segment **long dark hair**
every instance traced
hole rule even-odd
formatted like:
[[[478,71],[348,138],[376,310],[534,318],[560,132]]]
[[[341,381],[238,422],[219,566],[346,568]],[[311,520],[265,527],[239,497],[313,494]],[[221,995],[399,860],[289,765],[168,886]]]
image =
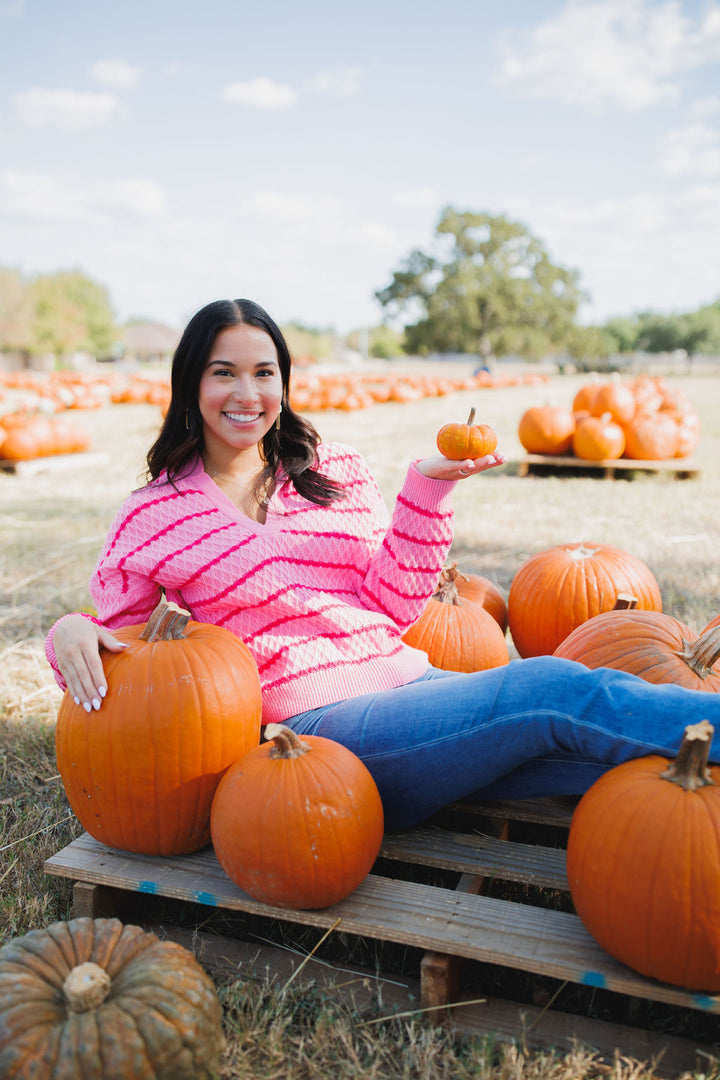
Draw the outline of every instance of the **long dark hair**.
[[[204,445],[203,426],[198,404],[199,385],[217,334],[227,328],[244,324],[261,329],[269,335],[276,347],[283,389],[279,428],[274,425],[263,437],[262,448],[265,465],[258,479],[257,491],[263,490],[275,477],[280,465],[303,497],[319,505],[327,505],[345,494],[341,484],[318,472],[316,450],[320,437],[313,425],[291,408],[289,396],[292,361],[285,338],[274,320],[256,303],[247,299],[215,301],[200,309],[189,322],[174,353],[171,375],[171,401],[158,437],[147,454],[147,471],[149,479],[156,479],[164,469],[170,482],[180,477],[202,452]]]

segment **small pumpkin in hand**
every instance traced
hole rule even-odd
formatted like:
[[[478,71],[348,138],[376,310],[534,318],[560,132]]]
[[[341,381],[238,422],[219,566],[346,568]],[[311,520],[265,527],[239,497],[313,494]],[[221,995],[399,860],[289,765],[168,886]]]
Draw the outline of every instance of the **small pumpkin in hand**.
[[[476,459],[492,454],[497,446],[497,436],[489,425],[474,423],[475,409],[471,408],[467,423],[450,423],[443,426],[437,434],[437,446],[441,454],[450,460]]]
[[[180,945],[114,919],[84,918],[49,925],[10,941],[0,948],[0,1076],[49,1080],[80,1077],[90,1080],[129,1077],[139,1080],[195,1080],[216,1076],[224,1043],[221,1008],[213,983],[192,954]]]
[[[329,738],[297,734],[285,725],[269,724],[264,728],[267,741],[238,759],[223,776],[213,800],[211,818],[212,841],[220,865],[230,879],[253,898],[266,904],[299,910],[324,908],[339,902],[353,892],[372,868],[380,849],[385,828],[381,797],[371,773],[357,756],[341,744]]]

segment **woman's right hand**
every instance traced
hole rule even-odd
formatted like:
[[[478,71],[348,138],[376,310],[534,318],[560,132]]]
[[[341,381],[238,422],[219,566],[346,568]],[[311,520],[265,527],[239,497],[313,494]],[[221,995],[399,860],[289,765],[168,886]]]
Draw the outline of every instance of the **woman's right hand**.
[[[53,633],[52,642],[59,669],[76,704],[82,704],[87,712],[99,708],[107,692],[107,685],[100,655],[100,646],[115,653],[123,650],[128,646],[116,638],[109,630],[80,614],[67,616],[57,626]]]

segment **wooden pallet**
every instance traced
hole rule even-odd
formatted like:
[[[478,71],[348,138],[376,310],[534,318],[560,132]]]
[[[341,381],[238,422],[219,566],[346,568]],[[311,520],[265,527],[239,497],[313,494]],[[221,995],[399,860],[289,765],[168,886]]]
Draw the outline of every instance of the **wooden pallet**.
[[[604,479],[612,479],[619,472],[641,471],[651,473],[671,473],[679,479],[694,478],[700,476],[700,468],[691,458],[650,461],[634,459],[605,459],[597,461],[590,461],[571,456],[557,456],[529,454],[519,462],[517,476],[524,477],[539,470],[544,473],[562,470],[583,470],[601,473]]]
[[[51,472],[65,472],[82,467],[105,465],[109,459],[108,454],[104,452],[79,452],[68,454],[49,455],[23,460],[0,459],[0,471],[26,477]]]
[[[692,993],[639,975],[613,959],[594,942],[573,913],[483,895],[488,881],[498,879],[558,892],[567,890],[564,849],[508,839],[508,823],[522,821],[568,829],[573,802],[554,799],[523,802],[495,802],[445,815],[442,826],[433,824],[386,836],[377,866],[350,897],[325,910],[291,911],[258,903],[238,888],[224,875],[211,848],[189,856],[162,858],[134,855],[106,848],[85,833],[45,862],[45,872],[74,880],[74,914],[115,915],[131,922],[134,904],[147,896],[172,898],[191,904],[267,917],[287,923],[416,947],[423,952],[418,978],[400,987],[395,979],[373,972],[355,972],[356,978],[348,980],[346,971],[316,964],[281,949],[164,926],[162,933],[196,949],[208,966],[244,972],[257,971],[283,978],[300,974],[351,998],[355,1010],[371,1007],[385,1013],[423,1008],[435,1022],[442,1020],[462,1034],[494,1033],[499,1039],[520,1041],[523,1046],[567,1049],[575,1042],[585,1043],[610,1062],[616,1051],[641,1061],[660,1060],[656,1073],[669,1078],[700,1067],[705,1073],[720,1052],[720,1045],[699,1044],[694,1040],[555,1011],[550,1008],[464,992],[460,966],[469,960],[613,992],[686,1010],[720,1014],[720,996]],[[402,879],[386,868],[401,864],[455,872],[456,888]],[[152,920],[142,923],[159,932]]]

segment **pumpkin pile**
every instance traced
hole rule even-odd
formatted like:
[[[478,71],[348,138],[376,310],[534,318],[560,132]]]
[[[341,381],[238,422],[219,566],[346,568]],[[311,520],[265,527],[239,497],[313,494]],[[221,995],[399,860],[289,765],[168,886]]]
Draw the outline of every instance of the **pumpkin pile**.
[[[589,461],[605,461],[623,458],[642,461],[687,458],[696,450],[700,439],[700,420],[687,396],[678,389],[671,388],[662,376],[643,375],[630,380],[589,381],[578,390],[570,407],[551,405],[534,406],[524,412],[519,421],[518,437],[525,450],[531,454],[554,456],[570,455]]]
[[[11,461],[27,460],[45,456],[83,452],[89,448],[90,443],[89,436],[80,426],[59,416],[13,412],[0,417],[0,459]]]

